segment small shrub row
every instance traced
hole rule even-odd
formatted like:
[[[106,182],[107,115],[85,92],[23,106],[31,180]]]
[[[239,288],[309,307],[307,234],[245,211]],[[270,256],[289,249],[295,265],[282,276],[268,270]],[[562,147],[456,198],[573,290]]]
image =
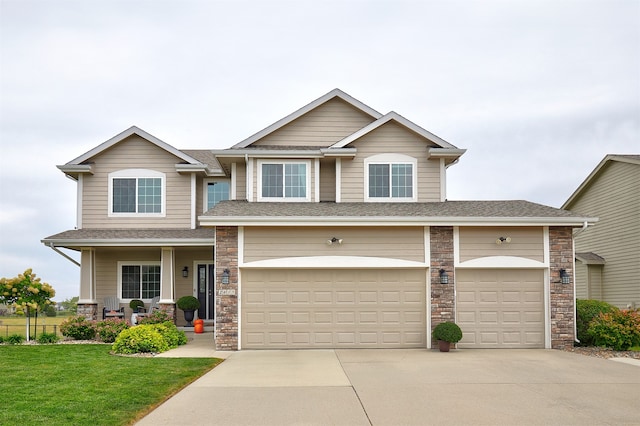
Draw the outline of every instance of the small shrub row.
[[[592,346],[595,344],[593,336],[588,333],[589,326],[592,321],[601,314],[610,313],[618,311],[618,308],[608,303],[602,301],[586,299],[587,300],[578,299],[576,302],[577,320],[576,318],[577,337],[581,346]]]
[[[76,340],[93,340],[97,338],[104,343],[113,343],[118,334],[129,327],[129,322],[116,318],[111,318],[100,321],[91,321],[81,316],[75,317],[71,317],[60,324],[60,329],[63,336]]]
[[[0,336],[0,344],[4,343],[13,345],[17,344],[21,344],[25,341],[25,337],[19,334],[13,334],[6,337]]]
[[[187,339],[185,333],[181,331],[170,321],[154,324],[145,324],[122,331],[118,336],[112,346],[112,350],[116,353],[121,354],[150,353],[160,353],[186,343]]]
[[[600,314],[589,324],[588,333],[593,339],[596,346],[608,347],[617,350],[628,350],[633,347],[640,345],[640,311],[636,310],[618,310],[613,312]]]

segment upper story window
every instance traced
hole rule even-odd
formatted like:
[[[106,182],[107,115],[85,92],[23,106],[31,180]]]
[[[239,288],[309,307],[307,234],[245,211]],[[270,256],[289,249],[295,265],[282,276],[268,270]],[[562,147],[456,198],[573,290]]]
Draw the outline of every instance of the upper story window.
[[[366,201],[376,201],[380,202],[395,201],[417,201],[416,181],[417,183],[416,172],[417,162],[415,158],[400,154],[380,154],[365,159],[365,197]]]
[[[219,201],[229,200],[230,196],[230,182],[227,180],[205,180],[205,210],[208,210],[215,206]]]
[[[310,161],[259,161],[258,164],[258,201],[310,201],[310,174],[309,176],[310,165]]]
[[[151,170],[135,169],[128,169],[115,172],[109,174],[109,216],[164,216],[165,210],[165,174]]]

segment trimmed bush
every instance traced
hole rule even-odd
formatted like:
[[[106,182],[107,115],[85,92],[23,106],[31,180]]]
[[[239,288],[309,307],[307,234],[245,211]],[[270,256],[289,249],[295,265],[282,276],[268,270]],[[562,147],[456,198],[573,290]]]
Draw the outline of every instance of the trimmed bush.
[[[155,310],[152,314],[142,317],[138,317],[138,324],[158,324],[163,323],[168,321],[173,322],[173,320],[166,311],[162,310]]]
[[[179,346],[187,343],[187,339],[184,331],[178,330],[173,322],[168,321],[162,323],[152,324],[151,326],[163,336],[169,347],[169,349],[175,348]]]
[[[54,333],[49,333],[43,332],[45,333],[42,333],[38,336],[37,341],[40,344],[53,344],[58,342],[59,340],[59,336],[58,336]]]
[[[129,328],[129,325],[127,321],[122,319],[116,318],[110,318],[105,320],[97,322],[95,326],[96,333],[101,341],[105,343],[113,343],[118,335],[124,330]]]
[[[60,329],[63,336],[78,340],[91,340],[95,338],[96,331],[94,323],[81,316],[74,316],[76,317],[71,317],[64,321],[60,325]]]
[[[177,307],[182,310],[195,310],[199,309],[200,305],[200,303],[198,299],[193,296],[187,295],[189,296],[184,296],[178,299],[176,303]]]
[[[142,300],[136,299],[134,299],[130,301],[129,305],[131,309],[135,312],[138,312],[138,308],[143,307],[144,307],[144,303]]]
[[[597,346],[607,347],[616,350],[627,350],[634,346],[640,345],[640,311],[622,310],[608,313],[602,313],[591,322],[588,330],[588,334],[593,337],[594,341]]]
[[[154,325],[140,325],[125,330],[120,333],[112,346],[113,352],[120,354],[151,353],[159,353],[167,351],[170,348],[160,332],[154,329]]]
[[[57,312],[54,306],[52,305],[48,305],[44,311],[47,317],[55,317],[57,316]]]
[[[577,316],[576,322],[577,330],[577,337],[580,342],[580,346],[591,346],[595,345],[594,338],[588,333],[589,325],[593,319],[597,317],[602,313],[609,313],[618,311],[618,308],[608,303],[602,301],[589,299],[583,300],[578,299],[576,302]]]
[[[12,345],[21,344],[25,341],[25,337],[19,334],[13,334],[8,336],[5,340],[5,342]]]
[[[444,341],[452,343],[455,343],[461,340],[463,336],[462,332],[459,326],[452,322],[442,322],[435,327],[432,333],[432,337],[435,339]]]
[[[0,344],[4,343],[5,339],[4,337],[0,335]]]

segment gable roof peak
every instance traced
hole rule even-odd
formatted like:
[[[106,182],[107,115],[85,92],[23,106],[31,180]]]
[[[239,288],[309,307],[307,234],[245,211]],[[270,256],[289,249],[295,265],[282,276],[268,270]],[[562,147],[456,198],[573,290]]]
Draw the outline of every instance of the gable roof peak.
[[[336,88],[283,118],[246,139],[233,146],[232,149],[236,149],[245,148],[260,139],[292,122],[303,115],[322,105],[330,100],[336,98],[340,99],[361,111],[375,119],[382,117],[382,114],[365,104],[349,95],[340,89]]]

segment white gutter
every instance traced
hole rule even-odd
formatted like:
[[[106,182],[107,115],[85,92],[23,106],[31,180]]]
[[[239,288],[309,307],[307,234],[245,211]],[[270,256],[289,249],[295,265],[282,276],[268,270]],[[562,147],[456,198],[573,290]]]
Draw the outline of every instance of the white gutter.
[[[74,259],[58,249],[58,248],[55,247],[53,243],[49,243],[48,246],[53,250],[73,263],[79,267],[82,265]]]

